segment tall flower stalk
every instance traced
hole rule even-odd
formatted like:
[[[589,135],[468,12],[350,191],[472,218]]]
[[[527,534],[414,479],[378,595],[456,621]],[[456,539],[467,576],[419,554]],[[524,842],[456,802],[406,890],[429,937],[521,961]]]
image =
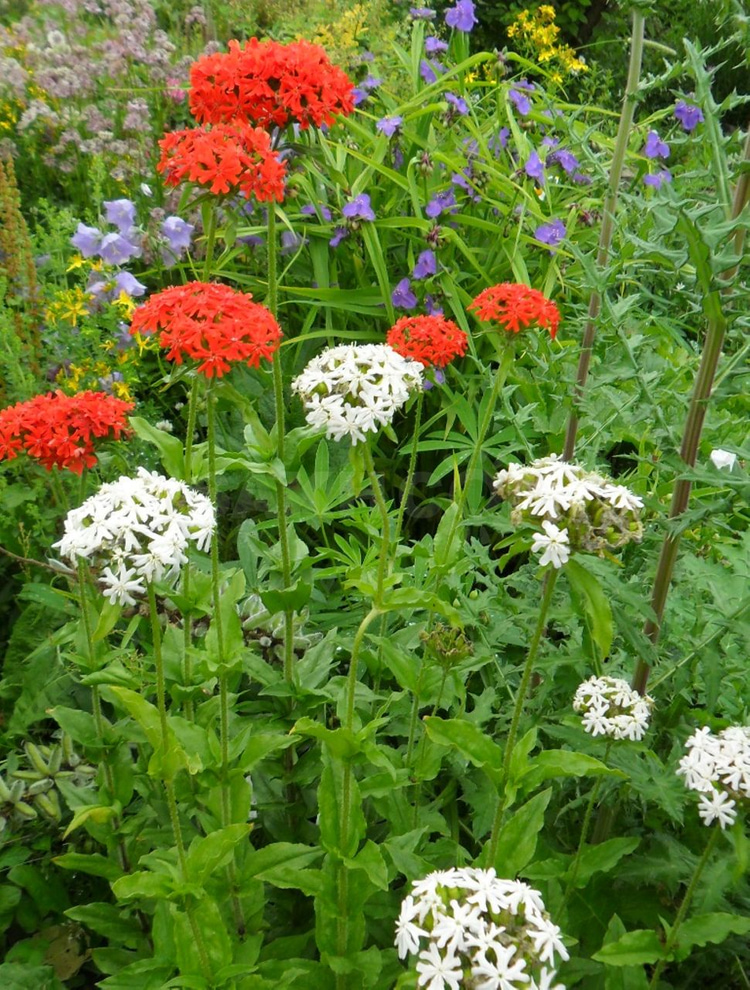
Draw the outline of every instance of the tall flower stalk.
[[[644,40],[644,14],[637,6],[633,11],[629,68],[624,97],[610,171],[608,188],[603,207],[603,216],[596,259],[597,268],[602,272],[608,261],[613,237],[618,194],[631,127],[633,122],[637,90],[640,78]],[[563,456],[565,460],[571,460],[574,452],[579,421],[578,407],[582,399],[589,372],[598,317],[601,309],[602,295],[599,289],[594,289],[590,297],[573,395],[573,409],[568,420]]]
[[[705,341],[687,415],[680,451],[680,458],[689,469],[695,466],[704,422],[723,346],[726,328],[726,320],[721,307],[721,293],[713,292],[709,301],[709,315]],[[651,607],[655,616],[644,624],[644,633],[654,645],[658,642],[667,598],[681,539],[681,532],[666,532],[658,562],[652,590]],[[690,479],[680,478],[675,482],[668,519],[673,521],[687,511],[692,487]],[[750,190],[750,177],[746,169],[740,176],[735,188],[731,210],[731,221],[736,220],[744,209]],[[634,672],[633,685],[641,694],[645,693],[651,667],[641,658]],[[738,227],[734,234],[735,253],[740,257],[744,241],[744,227]],[[724,293],[736,274],[736,266],[724,275]],[[744,163],[750,162],[750,130],[744,145]]]

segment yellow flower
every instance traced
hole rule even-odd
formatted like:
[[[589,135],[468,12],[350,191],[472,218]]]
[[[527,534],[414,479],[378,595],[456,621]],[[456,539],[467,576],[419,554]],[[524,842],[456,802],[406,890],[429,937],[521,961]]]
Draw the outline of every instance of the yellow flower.
[[[117,298],[113,302],[113,304],[121,308],[126,316],[130,316],[133,312],[137,305],[133,299],[123,290],[121,290]]]
[[[66,272],[69,272],[82,267],[86,265],[87,261],[80,255],[74,255],[70,262],[69,266],[67,267]]]
[[[112,389],[116,397],[129,401],[131,401],[133,397],[129,387],[126,383],[117,381],[112,384]]]

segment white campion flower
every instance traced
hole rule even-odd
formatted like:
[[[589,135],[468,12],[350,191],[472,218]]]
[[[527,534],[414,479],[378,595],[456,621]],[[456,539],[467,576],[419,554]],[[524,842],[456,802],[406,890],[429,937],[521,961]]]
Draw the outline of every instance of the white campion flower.
[[[582,725],[585,731],[595,737],[601,735],[617,740],[627,739],[638,741],[643,738],[648,728],[653,700],[648,696],[642,696],[622,679],[609,676],[598,677],[594,676],[580,684],[573,698],[573,708],[582,715]]]
[[[732,470],[737,460],[737,456],[735,453],[718,448],[711,451],[710,455],[710,459],[714,466],[719,470],[723,469]]]
[[[216,525],[214,509],[209,499],[181,482],[140,468],[135,478],[122,476],[117,481],[105,484],[79,507],[70,511],[65,520],[63,537],[53,546],[75,566],[81,560],[86,560],[98,575],[103,594],[113,603],[132,605],[147,592],[147,583],[172,581],[187,561],[187,551],[191,542],[201,550],[208,549]]]
[[[528,990],[559,990],[550,983],[555,978],[557,961],[569,958],[558,928],[550,919],[539,892],[522,881],[499,879],[494,870],[464,868],[434,872],[412,884],[410,893],[404,898],[396,929],[396,944],[400,958],[416,956],[417,986],[429,990],[454,990],[468,986],[481,990]]]
[[[536,553],[542,552],[539,562],[542,567],[550,563],[556,568],[561,568],[570,558],[569,536],[567,529],[560,529],[554,524],[545,519],[542,523],[545,534],[536,533],[532,545],[532,551]]]
[[[708,726],[696,730],[686,742],[687,753],[680,761],[677,774],[683,777],[686,787],[699,793],[699,815],[707,826],[717,821],[722,829],[734,823],[740,808],[750,803],[750,726],[731,726],[715,735]]]
[[[348,435],[353,445],[366,440],[367,434],[391,423],[396,412],[405,404],[411,393],[422,386],[423,366],[418,362],[403,357],[386,344],[339,345],[326,350],[311,360],[303,371],[292,383],[292,391],[299,395],[304,405],[307,422],[312,426],[325,429],[329,439],[340,440]]]

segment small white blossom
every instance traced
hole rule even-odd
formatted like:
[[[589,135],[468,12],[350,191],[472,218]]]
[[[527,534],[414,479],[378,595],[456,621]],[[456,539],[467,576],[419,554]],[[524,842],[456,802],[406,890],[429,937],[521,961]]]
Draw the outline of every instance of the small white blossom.
[[[545,534],[535,534],[531,550],[536,553],[543,551],[539,562],[542,567],[550,563],[556,568],[561,568],[570,558],[569,538],[567,529],[560,529],[554,524],[545,519],[542,524]]]
[[[582,714],[582,727],[593,736],[607,736],[615,740],[628,739],[639,742],[644,736],[648,727],[653,700],[634,691],[624,680],[608,676],[593,677],[580,684],[572,701],[574,710]]]
[[[737,460],[737,456],[735,453],[718,448],[711,451],[710,456],[710,460],[717,469],[723,469],[732,470]]]
[[[750,726],[731,726],[715,735],[707,726],[695,731],[685,744],[687,752],[680,762],[677,774],[683,777],[687,788],[699,792],[699,815],[707,826],[717,821],[722,829],[733,824],[737,817],[739,807],[750,803]]]
[[[292,391],[298,393],[304,405],[307,423],[325,430],[329,439],[340,440],[347,435],[353,444],[364,441],[368,432],[374,432],[391,423],[396,412],[405,404],[411,393],[421,387],[424,369],[420,363],[403,357],[386,344],[342,345],[329,348],[313,359],[292,383]]]

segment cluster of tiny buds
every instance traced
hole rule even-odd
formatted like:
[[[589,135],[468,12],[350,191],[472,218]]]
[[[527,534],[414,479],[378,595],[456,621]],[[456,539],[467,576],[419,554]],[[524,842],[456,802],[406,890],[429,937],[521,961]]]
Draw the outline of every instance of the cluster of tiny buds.
[[[516,526],[526,523],[541,525],[544,532],[535,534],[532,550],[541,554],[540,563],[558,568],[567,562],[572,551],[580,551],[602,555],[627,543],[640,541],[643,532],[638,513],[644,503],[625,486],[616,484],[599,474],[562,460],[556,455],[551,455],[527,465],[512,464],[498,473],[494,485],[498,495],[512,504],[511,520]]]
[[[593,736],[603,735],[615,740],[627,739],[641,741],[647,730],[654,701],[651,697],[641,695],[630,687],[625,680],[609,676],[593,676],[579,685],[573,700],[573,708],[582,715],[582,727]]]
[[[681,759],[677,774],[683,777],[686,787],[699,793],[699,815],[707,826],[717,820],[722,829],[736,822],[738,807],[750,803],[750,726],[732,726],[714,735],[709,727],[696,730],[686,743],[687,754]]]
[[[428,990],[516,990],[564,990],[561,984],[553,984],[558,961],[570,958],[558,927],[550,919],[539,892],[522,881],[498,878],[494,869],[461,868],[434,872],[423,879],[413,882],[410,894],[404,898],[396,929],[396,945],[400,958],[416,954],[417,985]]]

